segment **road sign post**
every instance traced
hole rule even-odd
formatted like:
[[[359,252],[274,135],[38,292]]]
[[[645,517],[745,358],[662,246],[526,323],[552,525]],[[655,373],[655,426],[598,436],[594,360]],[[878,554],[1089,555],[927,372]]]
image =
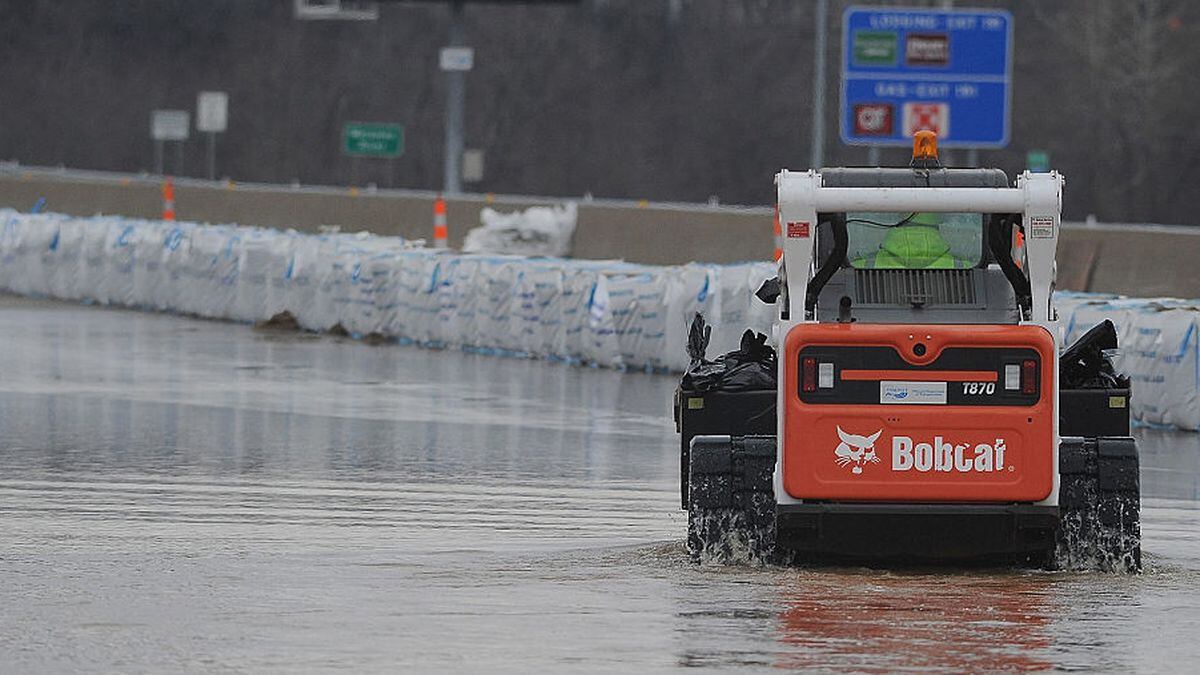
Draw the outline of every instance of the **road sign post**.
[[[165,142],[176,142],[176,174],[182,174],[182,144],[189,138],[190,124],[190,115],[188,111],[160,109],[151,111],[151,137],[155,143],[155,166],[157,174],[162,175],[165,171],[163,154]]]
[[[926,129],[936,131],[942,148],[1004,148],[1009,142],[1011,98],[1012,18],[1008,12],[988,10],[938,10],[850,7],[843,16],[843,45],[840,126],[842,142],[852,145],[883,146],[908,146],[915,131]]]
[[[228,97],[226,92],[216,91],[204,91],[199,93],[197,100],[196,127],[198,131],[206,133],[208,137],[207,150],[207,176],[209,180],[215,180],[216,168],[215,152],[216,134],[224,132],[227,128],[228,108]]]
[[[810,167],[815,170],[821,168],[824,162],[825,130],[826,117],[825,112],[826,46],[828,0],[817,0],[815,11],[815,25],[812,91],[812,123],[810,155]]]
[[[474,67],[474,51],[464,45],[464,0],[453,0],[450,4],[450,23],[447,46],[440,51],[439,67],[445,74],[447,86],[445,122],[444,171],[443,190],[448,196],[461,193],[461,157],[464,147],[465,74]]]

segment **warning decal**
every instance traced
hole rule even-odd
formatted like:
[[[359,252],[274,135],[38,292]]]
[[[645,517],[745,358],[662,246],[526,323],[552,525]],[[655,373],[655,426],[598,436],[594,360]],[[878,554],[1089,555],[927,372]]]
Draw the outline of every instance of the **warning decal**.
[[[1053,218],[1047,217],[1034,217],[1030,219],[1030,238],[1052,238],[1054,235],[1054,222]]]
[[[788,238],[810,238],[810,222],[789,222],[787,225],[787,234]]]

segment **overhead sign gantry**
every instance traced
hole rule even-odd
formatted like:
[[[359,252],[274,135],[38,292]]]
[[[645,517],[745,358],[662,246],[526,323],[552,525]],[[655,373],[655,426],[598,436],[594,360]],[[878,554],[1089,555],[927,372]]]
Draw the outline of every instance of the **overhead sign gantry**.
[[[943,147],[1000,148],[1008,145],[1011,107],[1012,16],[1004,10],[936,10],[851,7],[844,14],[843,56],[840,129],[843,142],[853,145],[908,146],[916,130],[935,131]]]

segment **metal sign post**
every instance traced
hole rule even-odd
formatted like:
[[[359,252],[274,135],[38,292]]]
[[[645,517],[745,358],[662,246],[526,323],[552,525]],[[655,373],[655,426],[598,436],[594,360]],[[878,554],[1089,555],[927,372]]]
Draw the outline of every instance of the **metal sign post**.
[[[442,49],[439,60],[441,69],[446,73],[447,91],[445,129],[444,171],[443,192],[448,195],[461,193],[460,169],[461,157],[464,145],[465,73],[473,68],[473,50],[463,46],[463,15],[464,5],[462,0],[454,0],[450,8],[449,46]]]
[[[950,148],[1003,148],[1009,143],[1011,100],[1012,18],[1008,12],[996,10],[938,10],[850,7],[843,16],[843,56],[840,122],[841,141],[851,145],[884,146],[908,146],[915,131],[926,129],[937,132],[940,146]]]
[[[176,173],[181,175],[183,160],[183,142],[188,139],[190,128],[190,115],[188,111],[159,109],[151,112],[151,137],[155,143],[155,172],[161,176],[164,172],[163,147],[165,142],[176,142]]]
[[[197,130],[207,134],[207,176],[209,180],[215,180],[216,172],[215,148],[216,144],[216,134],[224,132],[227,128],[228,98],[226,92],[216,91],[206,91],[198,93],[197,102],[197,113],[196,124]]]
[[[818,0],[816,8],[814,49],[813,100],[812,106],[813,110],[812,131],[810,154],[810,169],[820,169],[823,163],[823,153],[825,141],[825,92],[826,46],[828,0]]]

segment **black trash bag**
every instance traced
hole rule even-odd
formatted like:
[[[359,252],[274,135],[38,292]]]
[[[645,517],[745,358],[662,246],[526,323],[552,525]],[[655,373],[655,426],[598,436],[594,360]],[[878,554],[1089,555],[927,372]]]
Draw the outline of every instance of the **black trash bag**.
[[[758,299],[766,304],[772,304],[776,303],[782,292],[782,284],[779,277],[775,276],[763,282],[755,293],[755,295]]]
[[[1118,336],[1114,325],[1110,320],[1106,319],[1085,333],[1060,356],[1060,387],[1064,389],[1102,389],[1125,388],[1129,386],[1129,380],[1127,376],[1117,374],[1112,363],[1111,354],[1118,348]]]
[[[767,336],[748,329],[743,335],[739,349],[720,357],[726,364],[726,372],[719,388],[723,391],[748,391],[775,390],[777,383],[777,363],[775,350],[767,344]]]
[[[707,327],[702,316],[697,312],[689,334],[688,352],[692,362],[682,379],[681,386],[683,390],[696,393],[715,391],[733,392],[775,390],[777,377],[777,365],[775,349],[766,344],[767,336],[748,330],[743,334],[740,347],[711,361],[704,359],[704,352],[711,334],[711,327]]]

